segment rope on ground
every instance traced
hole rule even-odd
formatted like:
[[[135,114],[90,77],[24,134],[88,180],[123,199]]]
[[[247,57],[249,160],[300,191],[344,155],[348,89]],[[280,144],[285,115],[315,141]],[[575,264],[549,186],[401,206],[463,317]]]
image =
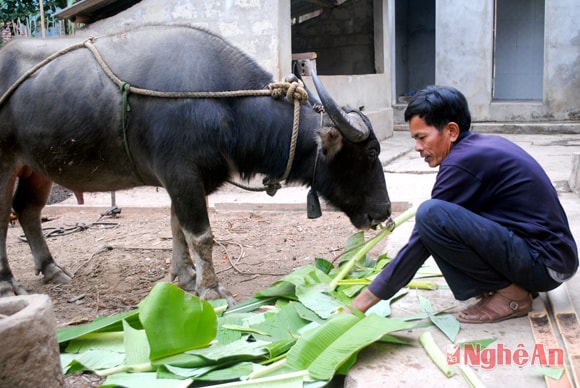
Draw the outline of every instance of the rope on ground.
[[[59,237],[69,235],[75,233],[84,231],[90,229],[112,229],[118,227],[120,223],[112,222],[95,222],[90,224],[78,223],[73,226],[67,227],[48,227],[42,229],[44,238],[55,237]],[[18,239],[23,242],[28,242],[28,241],[25,235],[19,235]]]
[[[242,275],[248,276],[252,276],[252,279],[258,276],[284,276],[288,274],[284,273],[275,273],[253,272],[246,272],[241,270],[236,266],[245,255],[245,252],[241,244],[230,241],[223,241],[214,239],[214,242],[220,246],[224,251],[227,258],[230,264],[230,267],[216,272],[218,274],[226,271],[232,268],[237,272]],[[240,250],[240,255],[236,258],[235,262],[232,261],[232,257],[229,253],[227,248],[227,244],[234,244],[239,246]]]

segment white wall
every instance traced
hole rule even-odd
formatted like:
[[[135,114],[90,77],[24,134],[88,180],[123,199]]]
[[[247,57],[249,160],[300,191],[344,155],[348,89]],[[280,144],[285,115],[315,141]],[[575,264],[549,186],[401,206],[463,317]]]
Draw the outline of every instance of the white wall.
[[[491,97],[492,54],[493,36],[493,1],[436,0],[436,84],[452,86],[458,89],[464,93],[469,102],[472,114],[474,118],[486,117]]]
[[[280,79],[291,70],[290,35],[290,1],[254,0],[192,1],[188,0],[143,0],[134,6],[123,12],[110,18],[99,21],[89,25],[83,34],[102,34],[131,29],[144,24],[183,24],[202,27],[207,29],[224,37],[248,54],[273,75],[274,79]]]

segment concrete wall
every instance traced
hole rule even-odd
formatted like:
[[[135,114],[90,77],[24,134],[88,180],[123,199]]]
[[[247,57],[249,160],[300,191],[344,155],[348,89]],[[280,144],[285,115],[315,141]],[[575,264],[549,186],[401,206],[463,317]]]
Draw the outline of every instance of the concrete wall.
[[[501,101],[493,99],[494,41],[494,1],[436,0],[435,50],[436,64],[435,84],[455,86],[466,95],[471,107],[473,119],[478,129],[488,131],[505,130],[523,132],[567,132],[580,133],[580,50],[580,8],[576,0],[545,0],[544,31],[544,56],[542,65],[543,79],[543,91],[540,99],[531,101]],[[405,105],[395,105],[395,124],[399,127],[406,127],[402,118]]]
[[[580,8],[575,0],[546,0],[545,7],[544,68],[543,101],[492,101],[494,5],[492,1],[437,0],[436,33],[436,83],[454,86],[463,91],[470,103],[474,121],[511,122],[544,122],[574,120],[580,119],[580,28],[577,21],[580,17]]]
[[[477,120],[487,116],[491,99],[493,54],[493,1],[438,0],[436,6],[436,84],[453,86],[464,93],[469,102],[473,118]]]
[[[563,119],[580,120],[580,22],[580,6],[576,0],[546,0],[545,55],[544,96],[546,102],[543,113],[547,116],[552,113],[555,120]]]
[[[262,66],[273,74],[274,79],[282,79],[284,75],[291,71],[290,21],[290,1],[254,0],[226,0],[202,1],[180,0],[143,0],[136,5],[121,13],[110,18],[93,23],[84,30],[81,34],[97,34],[109,33],[120,30],[128,30],[144,24],[182,24],[202,27],[219,34],[240,48],[253,58]]]

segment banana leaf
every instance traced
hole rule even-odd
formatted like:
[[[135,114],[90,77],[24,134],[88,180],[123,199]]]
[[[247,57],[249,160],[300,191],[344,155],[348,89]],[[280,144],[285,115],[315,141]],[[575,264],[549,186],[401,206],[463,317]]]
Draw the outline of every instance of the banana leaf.
[[[431,322],[452,341],[453,343],[460,330],[460,324],[454,316],[450,314],[444,314],[438,315],[434,313],[431,304],[428,299],[420,295],[417,295],[422,309],[428,316]]]
[[[355,355],[363,348],[378,340],[388,333],[409,328],[414,325],[405,322],[382,317],[374,314],[361,318],[348,314],[338,314],[319,327],[302,334],[295,346],[290,349],[287,356],[287,365],[296,370],[307,369],[311,377],[318,380],[330,380],[338,369]]]
[[[391,315],[391,306],[390,308],[391,303],[404,296],[408,293],[408,289],[401,289],[394,295],[390,298],[386,300],[382,300],[367,310],[366,315],[369,315],[374,313],[380,316],[387,317]]]
[[[122,364],[125,356],[124,354],[108,350],[93,349],[77,354],[70,354],[70,357],[60,359],[62,360],[66,360],[63,364],[63,373],[70,374],[80,371],[92,371],[116,367]]]
[[[253,329],[259,330],[264,333],[267,333],[275,339],[294,339],[298,334],[299,329],[300,329],[309,323],[309,321],[302,319],[298,313],[296,306],[301,304],[295,303],[291,303],[280,309],[277,313],[272,315],[263,322],[253,326]]]
[[[364,232],[360,231],[354,233],[348,238],[343,251],[343,254],[340,259],[339,267],[344,264],[348,262],[357,251],[360,248],[365,244]]]
[[[225,316],[233,314],[248,313],[254,311],[259,308],[268,305],[275,303],[277,299],[277,296],[261,296],[252,298],[240,303],[233,307],[226,310],[223,315]],[[292,295],[293,293],[293,285],[288,285],[292,287]]]
[[[327,283],[320,283],[306,286],[301,285],[296,287],[296,294],[299,300],[304,306],[313,311],[320,317],[324,319],[328,318],[340,308],[344,307],[344,303],[343,303],[332,295],[327,293],[330,289]]]
[[[90,333],[74,339],[69,342],[65,349],[65,353],[81,353],[85,351],[93,349],[108,350],[123,353],[125,350],[123,342],[124,336],[124,332],[97,332],[95,333]]]
[[[259,298],[275,296],[284,297],[290,299],[296,299],[295,292],[295,287],[300,286],[305,286],[317,284],[329,284],[331,280],[330,276],[314,266],[310,265],[306,265],[299,268],[274,283],[267,289],[255,293],[254,297]]]
[[[60,328],[56,330],[59,344],[66,342],[90,333],[112,331],[122,331],[122,321],[126,320],[136,327],[136,325],[140,325],[137,310],[132,310],[130,311],[124,312],[107,317],[99,317],[87,324],[82,325]]]
[[[334,269],[334,265],[329,261],[323,258],[317,258],[319,257],[315,258],[315,267],[325,273],[328,274]]]
[[[126,321],[123,321],[124,327],[124,337],[125,359],[124,363],[127,365],[131,365],[148,363],[149,361],[150,348],[145,331],[135,329],[129,325]]]
[[[217,336],[217,317],[215,311],[209,303],[185,292],[172,283],[163,282],[155,285],[149,294],[139,305],[139,316],[145,330],[150,347],[150,359],[153,360],[184,352],[185,351],[206,346]]]

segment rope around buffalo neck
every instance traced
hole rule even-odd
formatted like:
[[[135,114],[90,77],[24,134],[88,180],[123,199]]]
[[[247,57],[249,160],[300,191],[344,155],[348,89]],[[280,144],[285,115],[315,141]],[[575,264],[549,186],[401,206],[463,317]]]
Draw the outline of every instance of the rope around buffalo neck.
[[[256,188],[226,180],[230,183],[247,190],[258,191],[266,191],[269,195],[273,196],[281,186],[280,183],[288,178],[293,164],[298,134],[300,106],[308,101],[308,95],[301,81],[269,83],[268,89],[209,92],[168,92],[144,89],[132,86],[118,78],[112,71],[93,44],[96,38],[92,37],[85,41],[77,43],[55,53],[46,58],[33,67],[16,80],[12,85],[0,98],[0,107],[25,80],[41,68],[57,58],[80,48],[85,48],[89,49],[107,76],[118,85],[123,95],[122,111],[122,130],[125,150],[134,173],[143,181],[134,163],[128,144],[126,122],[126,115],[129,110],[128,97],[129,93],[161,98],[230,98],[254,96],[269,96],[278,99],[284,96],[294,105],[293,127],[289,155],[285,171],[282,177],[264,181],[264,187]]]
[[[137,171],[134,165],[128,146],[126,134],[126,122],[125,118],[126,112],[130,109],[127,102],[129,93],[144,95],[153,97],[170,98],[232,98],[248,96],[271,96],[277,99],[285,95],[288,100],[294,103],[294,109],[293,128],[289,156],[284,174],[279,178],[264,181],[264,187],[255,188],[234,182],[228,179],[228,182],[246,190],[257,191],[265,191],[271,196],[275,195],[277,190],[281,188],[281,182],[287,179],[291,171],[295,155],[295,151],[298,134],[300,106],[308,101],[308,95],[301,81],[272,83],[268,85],[268,90],[247,90],[212,92],[167,92],[144,89],[134,87],[121,80],[114,74],[93,44],[93,40],[87,40],[85,45],[92,53],[95,58],[110,79],[120,87],[123,93],[123,129],[125,148],[134,170]]]

